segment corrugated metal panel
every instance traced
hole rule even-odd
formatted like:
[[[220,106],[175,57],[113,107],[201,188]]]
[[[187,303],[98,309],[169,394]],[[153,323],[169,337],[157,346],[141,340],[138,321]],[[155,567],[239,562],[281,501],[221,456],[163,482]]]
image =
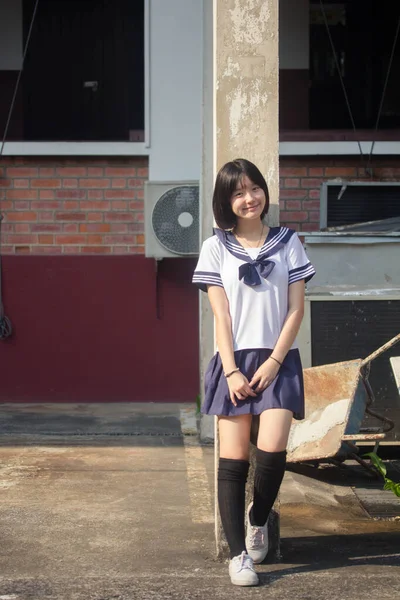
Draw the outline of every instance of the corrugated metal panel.
[[[400,300],[350,300],[346,301],[315,301],[311,303],[312,319],[312,365],[316,366],[358,358],[364,358],[393,337],[396,333],[400,332]],[[372,362],[371,367],[370,381],[376,398],[375,408],[379,413],[395,421],[396,425],[394,430],[388,434],[388,440],[400,439],[400,401],[389,359],[399,354],[399,347],[395,346]],[[363,426],[370,426],[376,423],[364,421]]]
[[[361,185],[363,186],[351,185],[348,186],[339,200],[338,196],[342,188],[342,184],[328,186],[327,226],[332,227],[396,217],[400,215],[400,186],[393,185],[377,186]]]

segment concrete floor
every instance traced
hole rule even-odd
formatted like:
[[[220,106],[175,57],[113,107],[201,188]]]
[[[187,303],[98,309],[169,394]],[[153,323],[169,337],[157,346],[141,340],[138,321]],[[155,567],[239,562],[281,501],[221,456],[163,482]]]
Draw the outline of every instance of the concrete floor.
[[[200,447],[194,435],[182,437],[182,429],[191,434],[193,414],[190,408],[174,405],[125,405],[125,412],[122,405],[55,406],[0,405],[0,420],[3,424],[0,444],[0,600],[44,599],[49,600],[158,600],[259,597],[284,600],[400,599],[400,520],[373,521],[363,510],[349,485],[290,471],[286,474],[281,494],[282,562],[258,566],[262,586],[244,590],[230,585],[226,565],[215,560],[213,513],[213,447]],[[65,435],[62,430],[62,421],[66,424]]]

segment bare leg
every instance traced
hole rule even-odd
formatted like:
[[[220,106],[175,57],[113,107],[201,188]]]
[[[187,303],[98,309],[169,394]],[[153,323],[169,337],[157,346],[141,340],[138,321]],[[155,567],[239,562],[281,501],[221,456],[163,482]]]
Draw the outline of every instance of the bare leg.
[[[280,452],[286,450],[287,443],[293,416],[291,411],[284,409],[270,409],[264,411],[260,416],[260,424],[257,443],[257,448],[267,452]]]
[[[250,431],[252,415],[247,414],[233,417],[219,417],[218,423],[219,429],[220,457],[230,459],[249,460],[249,453]]]

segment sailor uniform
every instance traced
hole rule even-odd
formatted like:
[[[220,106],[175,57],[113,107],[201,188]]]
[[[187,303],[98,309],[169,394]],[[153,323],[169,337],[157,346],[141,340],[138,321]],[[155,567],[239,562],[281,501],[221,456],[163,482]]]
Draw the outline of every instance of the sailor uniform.
[[[236,365],[250,381],[258,368],[272,352],[280,335],[288,310],[288,286],[299,280],[309,281],[315,272],[295,231],[284,227],[273,227],[269,232],[261,248],[244,248],[230,231],[214,230],[214,234],[203,243],[192,281],[203,291],[207,291],[207,285],[215,285],[223,287],[227,296],[232,325],[232,336]],[[227,383],[218,351],[211,360],[205,375],[205,398],[202,408],[202,413],[217,415],[259,414],[268,408],[284,408],[292,411],[296,419],[304,419],[304,393],[301,361],[295,341],[286,356],[275,380],[256,397],[238,401],[236,408],[231,401]]]

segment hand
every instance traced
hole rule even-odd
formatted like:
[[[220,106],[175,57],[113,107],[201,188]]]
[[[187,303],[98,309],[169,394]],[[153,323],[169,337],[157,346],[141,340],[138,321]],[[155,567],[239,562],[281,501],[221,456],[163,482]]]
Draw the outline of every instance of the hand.
[[[250,396],[256,397],[256,393],[252,390],[247,378],[239,371],[232,374],[227,380],[230,396],[230,398],[235,407],[237,403],[236,399],[243,400]]]
[[[266,389],[273,381],[276,377],[279,371],[280,365],[271,359],[267,359],[257,370],[253,376],[249,384],[251,388],[255,387],[255,391],[259,393]]]

